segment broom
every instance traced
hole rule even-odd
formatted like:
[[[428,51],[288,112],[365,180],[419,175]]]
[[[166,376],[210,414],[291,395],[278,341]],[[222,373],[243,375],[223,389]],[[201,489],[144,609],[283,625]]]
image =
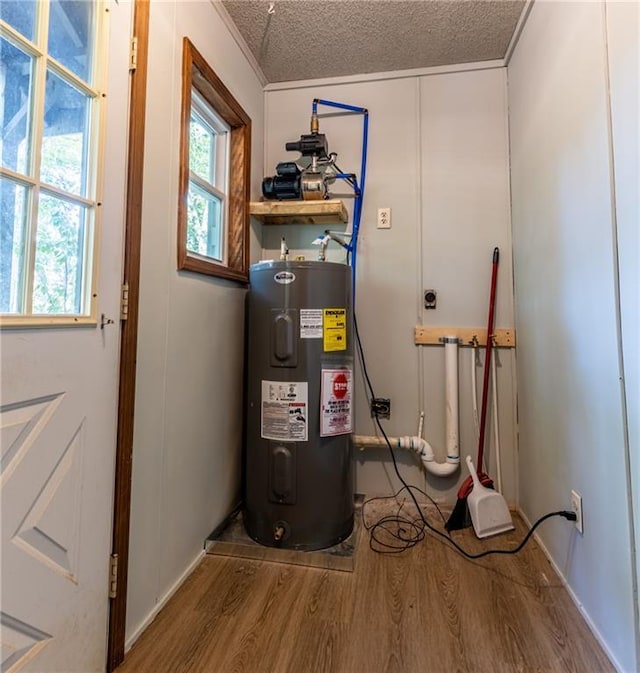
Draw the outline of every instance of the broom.
[[[483,486],[493,488],[493,480],[482,471],[486,422],[491,355],[493,344],[493,338],[497,276],[499,260],[499,250],[496,246],[493,252],[490,296],[485,359],[484,368],[482,401],[477,461],[476,462],[478,479]],[[448,520],[444,526],[447,531],[460,529],[470,525],[467,503],[467,498],[473,487],[473,478],[469,475],[462,483],[457,494],[457,501]]]

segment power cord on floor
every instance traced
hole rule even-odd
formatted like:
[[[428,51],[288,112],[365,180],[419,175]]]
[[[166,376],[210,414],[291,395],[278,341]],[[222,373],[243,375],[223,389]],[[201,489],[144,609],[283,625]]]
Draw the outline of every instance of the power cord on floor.
[[[522,550],[540,524],[552,517],[560,516],[570,521],[576,521],[577,517],[574,511],[563,510],[550,512],[542,516],[533,524],[525,537],[514,549],[491,549],[476,553],[469,553],[462,547],[447,533],[442,532],[431,524],[422,511],[414,494],[414,490],[426,496],[443,516],[434,500],[418,487],[409,485],[402,476],[398,468],[394,450],[374,408],[374,419],[388,447],[395,473],[403,487],[395,494],[386,498],[395,498],[403,492],[408,493],[418,513],[417,517],[409,518],[400,514],[403,504],[395,515],[384,516],[371,525],[364,524],[370,534],[370,548],[378,553],[400,553],[415,546],[425,538],[427,530],[447,542],[459,553],[469,559],[477,559],[492,555],[507,555],[516,554]],[[375,399],[373,387],[367,370],[363,348],[358,329],[356,317],[354,313],[354,328],[358,355],[361,367],[371,400]],[[373,498],[363,502],[363,518],[366,504],[383,498]]]
[[[399,503],[397,513],[384,516],[370,524],[367,520],[367,508],[374,503],[380,501],[397,500],[399,495],[406,490],[404,486],[392,496],[377,496],[365,500],[362,505],[362,513],[363,525],[370,534],[370,549],[384,553],[398,553],[416,545],[424,539],[425,533],[425,528],[419,517],[409,518],[409,514],[402,514],[406,502]],[[410,485],[409,488],[426,497],[437,510],[444,524],[447,520],[435,500],[424,491],[416,486]]]

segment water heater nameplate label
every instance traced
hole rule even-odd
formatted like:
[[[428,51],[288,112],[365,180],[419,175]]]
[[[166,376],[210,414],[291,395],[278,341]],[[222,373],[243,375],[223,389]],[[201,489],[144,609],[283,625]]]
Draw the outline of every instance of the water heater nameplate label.
[[[347,349],[346,331],[347,317],[345,308],[325,308],[323,311],[323,348],[325,352],[339,351],[343,351]]]
[[[300,309],[300,339],[317,338],[323,338],[323,313],[322,309]]]
[[[308,382],[293,382],[271,381],[262,380],[261,423],[261,437],[267,439],[297,441],[308,441],[307,425],[308,419]]]
[[[349,367],[339,368],[323,368],[321,372],[321,398],[320,421],[320,437],[327,437],[352,433],[352,371]]]
[[[295,274],[291,272],[287,271],[280,271],[274,275],[274,279],[276,283],[283,284],[289,284],[294,282],[296,278]]]

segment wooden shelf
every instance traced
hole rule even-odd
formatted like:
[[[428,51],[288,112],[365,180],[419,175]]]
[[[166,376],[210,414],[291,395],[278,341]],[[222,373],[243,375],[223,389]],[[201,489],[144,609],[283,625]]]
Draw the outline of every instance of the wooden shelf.
[[[265,224],[319,224],[324,225],[348,222],[348,213],[342,201],[337,199],[332,200],[286,201],[267,201],[250,203],[250,214]]]
[[[482,347],[486,346],[486,336],[487,332],[486,328],[465,328],[433,327],[417,326],[415,329],[415,338],[414,340],[416,345],[441,345],[440,339],[447,336],[458,337],[461,346],[471,346],[474,335],[478,341],[478,345]],[[494,347],[511,348],[515,347],[515,330],[511,329],[494,329]]]

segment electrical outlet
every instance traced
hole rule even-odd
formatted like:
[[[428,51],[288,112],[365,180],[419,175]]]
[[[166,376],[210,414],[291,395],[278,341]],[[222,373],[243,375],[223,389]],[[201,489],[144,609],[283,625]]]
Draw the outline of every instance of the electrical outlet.
[[[429,289],[424,291],[424,305],[425,309],[435,309],[437,301],[437,292],[433,289]]]
[[[390,206],[385,208],[378,208],[378,212],[377,229],[391,229],[391,210]]]
[[[579,532],[583,535],[583,520],[582,501],[582,497],[577,492],[572,490],[571,493],[571,510],[576,514],[576,518],[575,525]]]
[[[374,417],[375,416],[380,419],[389,419],[391,412],[391,400],[388,398],[373,398],[371,401],[371,416]]]

